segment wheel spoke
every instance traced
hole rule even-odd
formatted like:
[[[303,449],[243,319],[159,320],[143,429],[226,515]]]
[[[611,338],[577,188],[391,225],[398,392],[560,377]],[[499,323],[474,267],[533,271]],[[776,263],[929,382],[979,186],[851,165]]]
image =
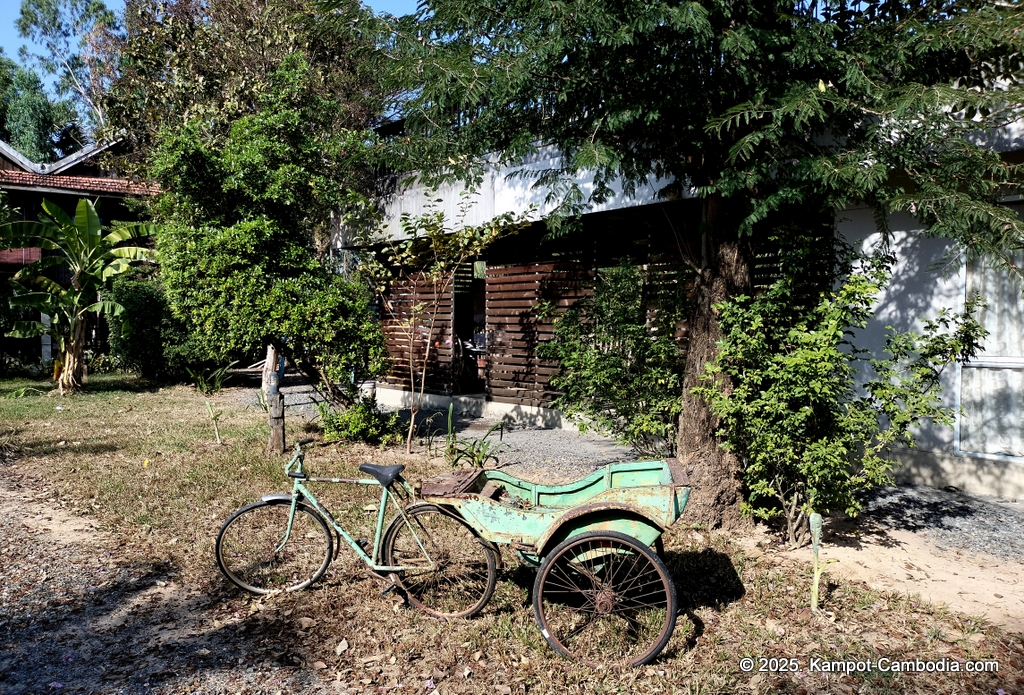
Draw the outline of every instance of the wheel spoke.
[[[591,664],[640,664],[653,659],[666,643],[674,626],[674,588],[662,562],[646,546],[623,534],[590,532],[572,538],[555,548],[546,559],[539,572],[534,591],[535,613],[549,643],[562,653]]]
[[[304,506],[297,507],[290,533],[286,533],[291,508],[289,504],[260,503],[239,511],[226,523],[218,536],[216,548],[218,563],[228,579],[243,589],[256,593],[272,593],[303,588],[321,576],[331,560],[333,543],[325,524],[318,514]]]
[[[489,599],[496,581],[496,560],[491,549],[483,544],[465,522],[448,514],[433,506],[413,507],[407,512],[413,531],[400,516],[386,532],[384,544],[384,557],[388,564],[407,568],[396,575],[398,583],[405,591],[412,605],[435,615],[449,617],[467,617],[478,612]]]

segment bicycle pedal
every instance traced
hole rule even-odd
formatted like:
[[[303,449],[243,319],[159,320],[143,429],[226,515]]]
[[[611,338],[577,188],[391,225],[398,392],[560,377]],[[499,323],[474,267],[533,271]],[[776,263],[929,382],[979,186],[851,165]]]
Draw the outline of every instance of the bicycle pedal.
[[[385,597],[391,593],[398,588],[396,584],[392,583],[384,589],[381,593],[381,597]]]
[[[359,547],[365,551],[366,551],[369,546],[370,542],[368,538],[364,537],[360,537],[356,542]]]

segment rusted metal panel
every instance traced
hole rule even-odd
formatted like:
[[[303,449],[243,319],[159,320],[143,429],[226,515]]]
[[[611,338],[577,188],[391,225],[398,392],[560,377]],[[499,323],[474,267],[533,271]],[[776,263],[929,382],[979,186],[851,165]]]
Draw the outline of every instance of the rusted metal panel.
[[[425,497],[435,497],[446,498],[464,493],[472,487],[482,472],[477,469],[468,469],[453,472],[421,481],[421,494]]]
[[[589,531],[616,531],[634,537],[649,546],[667,529],[650,516],[651,508],[632,505],[625,501],[617,501],[584,505],[574,509],[560,517],[557,524],[544,533],[534,544],[540,553],[552,545],[553,538],[560,542],[575,535]]]

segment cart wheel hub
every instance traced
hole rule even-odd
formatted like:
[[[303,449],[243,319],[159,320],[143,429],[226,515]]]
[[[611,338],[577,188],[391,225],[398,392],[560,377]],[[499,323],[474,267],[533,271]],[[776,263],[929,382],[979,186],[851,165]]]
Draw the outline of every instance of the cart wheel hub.
[[[614,610],[615,604],[615,592],[609,589],[602,589],[595,595],[595,607],[598,614],[603,615],[609,614]]]

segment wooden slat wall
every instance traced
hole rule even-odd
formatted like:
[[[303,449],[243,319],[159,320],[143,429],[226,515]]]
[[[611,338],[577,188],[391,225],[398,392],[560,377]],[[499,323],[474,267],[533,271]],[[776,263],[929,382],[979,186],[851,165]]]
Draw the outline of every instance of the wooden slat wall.
[[[392,360],[392,368],[384,381],[409,389],[411,384],[409,370],[409,328],[402,324],[412,317],[412,307],[420,303],[431,306],[435,294],[432,284],[427,281],[419,280],[409,285],[395,285],[389,293],[394,315],[382,308],[383,327],[387,340],[387,347]],[[427,392],[445,394],[451,392],[451,357],[452,295],[450,290],[441,298],[432,338],[427,378]],[[422,358],[426,349],[427,326],[420,324],[414,337],[413,356],[417,371],[417,392],[422,368]]]
[[[686,298],[692,289],[693,279],[693,272],[678,262],[660,259],[651,261],[647,266],[648,285],[646,289],[647,295],[647,322],[658,334],[667,329],[671,331],[671,335],[682,351],[688,348],[689,321],[683,320],[674,323],[671,327],[663,325],[664,321],[659,320],[656,307],[661,306],[666,307],[681,303],[685,305]]]
[[[488,361],[486,391],[491,400],[531,406],[548,405],[558,395],[549,388],[550,377],[558,372],[557,361],[541,359],[536,354],[536,346],[552,337],[552,319],[538,320],[535,308],[540,301],[552,302],[558,312],[562,312],[581,298],[592,294],[594,271],[582,263],[551,262],[533,264],[496,266],[488,265],[485,285],[488,340]]]

